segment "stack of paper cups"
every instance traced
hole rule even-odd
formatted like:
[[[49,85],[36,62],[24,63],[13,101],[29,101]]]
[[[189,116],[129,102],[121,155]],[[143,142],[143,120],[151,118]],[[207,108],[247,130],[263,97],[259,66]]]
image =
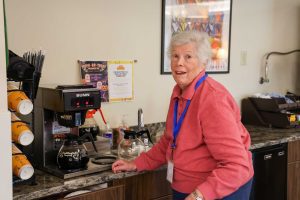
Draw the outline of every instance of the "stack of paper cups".
[[[14,85],[10,83],[7,86],[8,91],[9,91],[7,96],[8,98],[8,107],[12,110],[17,112],[23,115],[26,115],[32,112],[33,108],[33,104],[32,103],[25,93],[23,91],[19,91],[17,87]],[[13,91],[14,90],[16,91]]]
[[[12,123],[11,127],[12,133],[12,139],[13,141],[22,145],[26,146],[32,143],[34,136],[32,132],[26,123],[22,122],[14,113],[11,113],[11,119]]]
[[[34,173],[34,169],[30,163],[25,155],[13,144],[12,145],[12,154],[13,152],[12,158],[12,162],[13,174],[23,180],[26,180],[32,177]]]

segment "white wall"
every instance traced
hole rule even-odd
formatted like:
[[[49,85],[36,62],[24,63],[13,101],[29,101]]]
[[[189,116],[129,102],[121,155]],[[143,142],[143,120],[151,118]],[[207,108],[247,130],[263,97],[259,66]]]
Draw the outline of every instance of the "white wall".
[[[8,200],[12,199],[12,165],[11,156],[12,158],[11,149],[11,142],[10,119],[10,113],[8,113],[6,92],[7,88],[6,83],[6,65],[5,42],[4,23],[3,12],[3,1],[0,1],[0,59],[0,93],[1,91],[0,100],[0,128],[1,132],[0,149],[0,158],[1,166],[0,175],[1,179],[0,184],[0,199]]]
[[[123,114],[128,114],[128,121],[130,125],[137,125],[137,111],[139,107],[143,108],[145,123],[165,121],[170,96],[174,83],[171,75],[160,75],[161,13],[161,0],[129,0],[125,1],[87,0],[7,0],[8,41],[10,49],[21,55],[27,50],[43,48],[47,51],[42,77],[41,84],[55,83],[60,84],[78,84],[80,75],[76,60],[138,59],[134,71],[134,86],[135,100],[132,102],[103,104],[102,108],[106,116],[113,126],[117,126],[120,118]],[[235,0],[233,4],[231,39],[231,52],[230,73],[221,75],[210,75],[226,86],[232,93],[238,103],[242,98],[257,92],[275,91],[285,93],[288,88],[295,92],[296,86],[300,87],[299,80],[295,71],[299,64],[299,53],[283,57],[271,56],[270,83],[261,85],[257,82],[262,74],[262,68],[263,56],[269,51],[287,51],[300,47],[300,29],[299,25],[300,7],[300,0]],[[240,66],[240,57],[241,51],[247,51],[247,62],[245,66]]]

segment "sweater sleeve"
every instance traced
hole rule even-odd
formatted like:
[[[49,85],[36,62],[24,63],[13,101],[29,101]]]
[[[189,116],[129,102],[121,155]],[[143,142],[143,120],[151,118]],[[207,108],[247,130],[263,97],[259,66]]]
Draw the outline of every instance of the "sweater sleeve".
[[[164,133],[164,134],[161,138],[158,143],[153,146],[148,152],[144,153],[143,153],[137,158],[136,158],[134,162],[135,162],[138,171],[148,170],[152,170],[166,163],[166,151],[169,144],[170,139],[168,137],[166,133]]]
[[[250,137],[247,131],[243,127],[240,121],[240,115],[238,107],[231,96],[225,92],[218,92],[214,91],[207,95],[206,105],[201,114],[201,123],[203,130],[204,140],[211,155],[217,162],[217,166],[207,178],[206,181],[201,184],[197,187],[199,189],[206,199],[219,199],[232,193],[248,181],[253,174],[251,160],[251,154],[248,150],[250,143]]]

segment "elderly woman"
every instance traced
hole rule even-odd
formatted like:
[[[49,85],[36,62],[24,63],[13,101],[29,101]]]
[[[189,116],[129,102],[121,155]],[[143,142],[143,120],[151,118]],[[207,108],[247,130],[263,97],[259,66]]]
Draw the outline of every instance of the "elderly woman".
[[[191,32],[180,32],[172,37],[169,48],[169,54],[171,62],[171,68],[173,77],[176,82],[170,101],[169,109],[167,117],[165,133],[161,139],[149,152],[143,153],[133,161],[118,160],[113,164],[112,168],[115,173],[122,171],[147,170],[152,170],[164,164],[168,165],[167,179],[172,183],[171,186],[173,190],[173,199],[199,200],[203,199],[208,200],[214,199],[239,200],[248,200],[251,188],[253,174],[252,157],[249,148],[251,142],[249,134],[241,122],[240,111],[233,98],[224,86],[214,80],[205,73],[205,67],[207,62],[211,55],[211,49],[207,33]]]

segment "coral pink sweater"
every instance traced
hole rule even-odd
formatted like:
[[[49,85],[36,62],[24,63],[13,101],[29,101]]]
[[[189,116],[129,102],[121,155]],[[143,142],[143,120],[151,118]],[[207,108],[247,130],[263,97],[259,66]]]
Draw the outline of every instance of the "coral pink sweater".
[[[138,171],[151,170],[156,168],[166,163],[171,157],[171,146],[173,138],[173,116],[175,99],[178,99],[178,119],[183,111],[187,100],[191,98],[191,102],[177,137],[176,148],[173,155],[174,169],[172,188],[180,192],[186,193],[190,193],[197,188],[202,193],[206,200],[215,199],[219,199],[230,194],[235,191],[249,180],[253,175],[252,158],[249,148],[251,143],[249,134],[241,122],[240,111],[233,98],[227,90],[219,83],[208,76],[195,92],[194,89],[196,82],[206,73],[202,71],[188,87],[182,93],[178,85],[175,86],[171,97],[169,109],[166,122],[166,127],[165,132],[160,141],[151,150],[146,153],[142,153],[135,161]]]

